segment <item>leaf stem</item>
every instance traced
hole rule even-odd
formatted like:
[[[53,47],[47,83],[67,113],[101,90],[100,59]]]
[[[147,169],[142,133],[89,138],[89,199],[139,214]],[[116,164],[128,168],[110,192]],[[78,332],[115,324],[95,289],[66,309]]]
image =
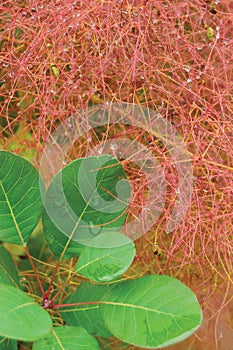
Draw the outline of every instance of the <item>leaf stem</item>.
[[[38,274],[37,275],[37,271],[32,259],[32,258],[28,249],[26,245],[24,245],[25,252],[27,256],[33,270],[35,274],[35,276],[36,278],[41,291],[43,299],[46,299],[47,297],[47,296],[44,289],[41,281]]]
[[[74,271],[71,271],[68,280],[66,280],[57,292],[53,297],[51,300],[52,304],[54,302],[59,295],[64,289],[68,284],[71,279],[73,274],[74,274]],[[73,262],[77,260],[76,258],[71,260],[73,260]]]
[[[63,307],[81,306],[84,305],[92,305],[99,304],[101,303],[100,299],[99,301],[95,301],[83,302],[76,303],[64,304],[55,304],[51,307],[54,309],[60,308]]]
[[[49,299],[53,284],[55,278],[58,270],[60,266],[61,261],[58,261],[56,265],[55,269],[51,278],[51,279],[48,289],[46,293],[47,298]],[[54,299],[53,297],[52,301]]]

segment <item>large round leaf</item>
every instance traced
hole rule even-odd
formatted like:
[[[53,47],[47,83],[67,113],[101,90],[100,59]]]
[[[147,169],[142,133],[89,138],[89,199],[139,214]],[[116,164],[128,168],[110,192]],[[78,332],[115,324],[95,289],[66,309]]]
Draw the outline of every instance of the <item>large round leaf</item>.
[[[32,350],[72,350],[76,349],[81,350],[85,350],[89,349],[94,350],[99,350],[98,342],[82,327],[78,327],[60,326],[61,327],[56,327],[52,329],[52,331],[49,336],[44,339],[34,342]]]
[[[37,224],[42,212],[42,204],[39,187],[39,177],[38,173],[31,163],[19,156],[5,151],[0,151],[0,240],[10,243],[22,244],[27,241],[28,238]]]
[[[11,256],[8,252],[4,247],[0,246],[0,283],[5,284],[12,285],[16,287],[19,287],[20,285],[18,273],[16,269],[13,261]]]
[[[88,282],[84,282],[78,287],[74,293],[73,293],[65,300],[65,304],[85,303],[87,304],[72,306],[66,306],[59,310],[61,314],[67,325],[74,326],[81,326],[85,328],[91,334],[103,337],[108,337],[112,335],[111,333],[105,326],[100,308],[98,301],[102,299],[104,294],[108,291],[108,286],[94,285]],[[96,301],[98,302],[94,304],[88,304],[88,302],[93,302]]]
[[[152,275],[129,281],[112,286],[107,294],[104,295],[101,307],[105,324],[114,335],[123,341],[138,346],[152,348],[158,348],[170,345],[180,341],[184,339],[194,332],[200,325],[202,318],[202,312],[195,295],[191,290],[179,281],[171,277],[160,275]]]
[[[86,247],[82,252],[80,256],[76,265],[76,272],[94,281],[100,282],[104,282],[111,281],[119,277],[128,269],[132,262],[136,251],[133,241],[123,234],[110,232],[106,232],[94,238],[91,242],[91,246]]]
[[[51,330],[52,326],[52,322],[49,314],[32,299],[22,291],[12,286],[9,286],[5,284],[0,284],[0,336],[16,339],[24,341],[33,341],[41,338],[46,336]]]
[[[63,258],[79,255],[83,247],[88,245],[93,238],[101,233],[108,231],[117,231],[124,224],[126,216],[126,210],[130,196],[130,186],[126,179],[126,175],[121,165],[118,160],[109,155],[104,155],[95,157],[83,158],[78,159],[70,163],[59,172],[53,180],[47,192],[45,204],[45,211],[43,217],[43,224],[46,238],[52,250],[57,258],[60,258],[64,248],[67,245]]]

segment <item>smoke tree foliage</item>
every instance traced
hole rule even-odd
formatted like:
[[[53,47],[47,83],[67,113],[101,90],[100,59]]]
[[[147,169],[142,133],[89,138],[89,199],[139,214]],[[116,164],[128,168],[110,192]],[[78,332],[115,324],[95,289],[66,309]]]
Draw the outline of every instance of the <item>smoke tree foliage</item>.
[[[189,336],[200,326],[202,319],[202,311],[195,295],[188,287],[173,277],[162,275],[149,275],[129,280],[121,277],[132,263],[136,252],[134,242],[120,231],[126,219],[127,205],[119,204],[119,208],[111,209],[115,204],[120,182],[122,191],[129,197],[130,190],[125,172],[118,160],[109,155],[77,159],[65,166],[54,178],[47,191],[45,202],[42,200],[38,173],[31,163],[19,156],[5,151],[0,151],[0,239],[3,244],[0,247],[0,349],[16,349],[19,341],[32,344],[32,350],[87,349],[100,349],[100,345],[96,338],[113,336],[126,343],[145,348],[160,348],[181,341]],[[45,240],[55,257],[53,262],[54,272],[49,276],[44,276],[39,268],[35,268],[35,259],[30,251],[28,242],[41,217]],[[34,294],[31,284],[27,284],[28,274],[21,271],[19,276],[18,269],[10,254],[5,247],[10,243],[23,247],[34,276],[33,282],[38,284],[38,295]],[[96,174],[96,189],[91,188],[89,181],[94,169]],[[64,263],[70,268],[69,272],[62,281],[62,267]],[[103,212],[103,202],[110,209]],[[90,192],[83,194],[83,186]],[[58,287],[57,276],[61,282]],[[62,191],[58,190],[62,182]],[[82,181],[79,180],[80,171]]]

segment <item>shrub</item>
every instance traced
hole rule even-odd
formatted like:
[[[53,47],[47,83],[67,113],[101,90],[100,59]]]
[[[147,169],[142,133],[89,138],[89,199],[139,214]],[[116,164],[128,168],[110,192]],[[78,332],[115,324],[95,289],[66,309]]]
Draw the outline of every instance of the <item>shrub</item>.
[[[2,217],[0,228],[0,239],[5,242],[22,245],[28,258],[34,273],[30,278],[27,271],[23,272],[23,285],[21,285],[17,271],[9,253],[0,245],[0,332],[1,340],[0,347],[4,347],[11,342],[11,349],[18,347],[15,340],[33,343],[32,349],[71,349],[75,346],[79,348],[99,349],[98,343],[89,333],[103,337],[116,336],[124,342],[149,348],[158,348],[178,342],[193,333],[200,325],[202,318],[202,312],[195,296],[188,287],[172,277],[161,275],[150,275],[136,279],[119,281],[133,261],[135,254],[135,247],[133,241],[119,231],[126,218],[125,210],[130,192],[126,176],[118,160],[108,155],[78,159],[63,168],[62,172],[57,174],[47,191],[43,216],[44,237],[58,260],[52,276],[40,273],[44,270],[37,270],[28,243],[30,235],[37,224],[42,211],[42,199],[40,195],[39,176],[35,168],[27,160],[8,152],[0,151],[0,159],[2,166],[0,174],[0,206]],[[74,276],[86,278],[97,283],[76,283],[81,285],[67,297],[67,291]],[[42,295],[38,295],[30,290],[31,278],[36,278]],[[71,258],[67,268],[62,266],[62,260]],[[120,199],[116,193],[119,183],[122,188]],[[42,264],[50,264],[46,259]],[[56,326],[52,328],[52,318]],[[58,318],[61,325],[57,326]],[[41,303],[41,308],[36,302]],[[50,311],[50,315],[45,310]]]
[[[188,1],[84,1],[34,1],[13,1],[3,0],[0,5],[1,38],[0,99],[1,112],[0,147],[25,156],[37,166],[40,151],[55,127],[74,113],[96,103],[122,101],[149,106],[171,121],[184,138],[192,160],[195,178],[191,205],[185,219],[171,235],[166,235],[164,228],[174,201],[172,196],[168,198],[164,214],[157,222],[154,228],[137,242],[137,254],[133,272],[143,275],[154,270],[180,278],[194,289],[203,300],[206,311],[212,304],[208,295],[218,295],[221,301],[216,310],[210,312],[210,319],[217,313],[216,324],[222,308],[231,300],[230,290],[232,283],[232,178],[232,35],[232,5],[228,0],[208,2],[202,0]],[[172,164],[166,151],[161,158],[167,171],[167,182],[171,189],[177,182]],[[127,167],[139,194],[143,178],[138,178],[139,172],[128,163]],[[145,133],[139,130],[132,131],[138,140],[145,139]],[[160,150],[155,139],[146,137],[159,154]],[[78,156],[84,156],[91,143],[86,144]],[[104,138],[112,137],[113,129],[106,129]],[[205,346],[213,349],[213,336]],[[95,142],[103,140],[101,134],[97,132]],[[217,326],[215,326],[215,344],[218,343]],[[143,201],[138,195],[138,211]],[[160,254],[154,255],[153,245]],[[232,320],[227,323],[232,327]]]

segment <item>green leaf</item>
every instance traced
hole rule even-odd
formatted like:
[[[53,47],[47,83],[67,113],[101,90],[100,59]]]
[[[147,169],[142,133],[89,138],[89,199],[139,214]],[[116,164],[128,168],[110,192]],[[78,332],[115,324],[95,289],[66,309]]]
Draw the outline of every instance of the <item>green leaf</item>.
[[[25,341],[33,341],[41,338],[46,336],[51,330],[52,326],[52,322],[49,314],[24,292],[12,286],[9,286],[4,284],[0,284],[0,336]]]
[[[0,240],[10,243],[20,244],[23,245],[27,240],[30,235],[37,224],[42,212],[42,204],[39,187],[39,175],[33,165],[23,158],[10,152],[0,151]]]
[[[1,284],[5,284],[12,285],[16,287],[20,287],[20,285],[18,273],[15,267],[14,263],[10,254],[4,247],[0,246],[0,282]]]
[[[48,243],[49,247],[54,255],[55,255],[56,259],[59,259],[68,241],[68,237],[65,235],[55,226],[46,213],[44,213],[43,217],[44,233],[44,237],[45,239]],[[85,246],[82,245],[74,241],[71,241],[65,252],[63,259],[66,259],[79,256],[84,248]]]
[[[51,251],[47,242],[44,237],[42,224],[42,220],[40,220],[38,225],[30,237],[27,244],[27,247],[31,256],[35,257],[35,258],[40,260],[45,261],[53,259],[54,261],[54,256]]]
[[[158,348],[170,345],[185,339],[197,329],[201,323],[202,319],[202,312],[195,295],[192,291],[178,280],[168,276],[158,275],[150,275],[142,278],[113,285],[109,292],[103,296],[103,304],[100,305],[105,323],[113,335],[125,342],[138,346],[150,348]]]
[[[213,39],[215,34],[215,32],[213,28],[208,26],[206,28],[206,38],[209,39]]]
[[[43,224],[46,238],[52,250],[57,258],[59,259],[66,245],[66,251],[63,258],[79,255],[84,246],[88,245],[93,238],[103,232],[116,231],[121,228],[125,221],[128,202],[130,195],[130,185],[126,179],[126,175],[119,161],[109,155],[97,156],[99,157],[80,158],[70,163],[59,172],[53,180],[47,192],[45,207],[46,211],[43,216]]]
[[[111,281],[119,277],[128,269],[132,262],[136,251],[133,241],[123,234],[110,232],[111,233],[106,232],[94,238],[91,242],[91,246],[85,247],[80,256],[76,265],[75,271],[80,274],[94,281],[99,282],[104,282]]]
[[[50,66],[53,74],[55,78],[59,77],[60,73],[60,71],[58,67],[56,65],[52,64]]]
[[[0,350],[17,350],[18,348],[17,342],[16,340],[8,339],[4,337],[0,337]]]
[[[101,312],[99,303],[94,304],[87,304],[79,306],[74,306],[62,308],[59,312],[60,312],[67,325],[74,326],[81,326],[85,328],[89,333],[103,337],[107,337],[111,336],[110,331],[105,327]],[[74,304],[72,303],[89,302],[98,301],[102,299],[104,294],[108,291],[108,286],[94,285],[88,282],[84,282],[79,286],[75,292],[68,297],[64,302]]]
[[[60,326],[52,329],[52,331],[50,335],[44,339],[34,342],[32,350],[42,350],[40,349],[47,350],[75,350],[73,349],[84,350],[91,349],[95,350],[99,350],[98,342],[83,328],[79,327]]]

